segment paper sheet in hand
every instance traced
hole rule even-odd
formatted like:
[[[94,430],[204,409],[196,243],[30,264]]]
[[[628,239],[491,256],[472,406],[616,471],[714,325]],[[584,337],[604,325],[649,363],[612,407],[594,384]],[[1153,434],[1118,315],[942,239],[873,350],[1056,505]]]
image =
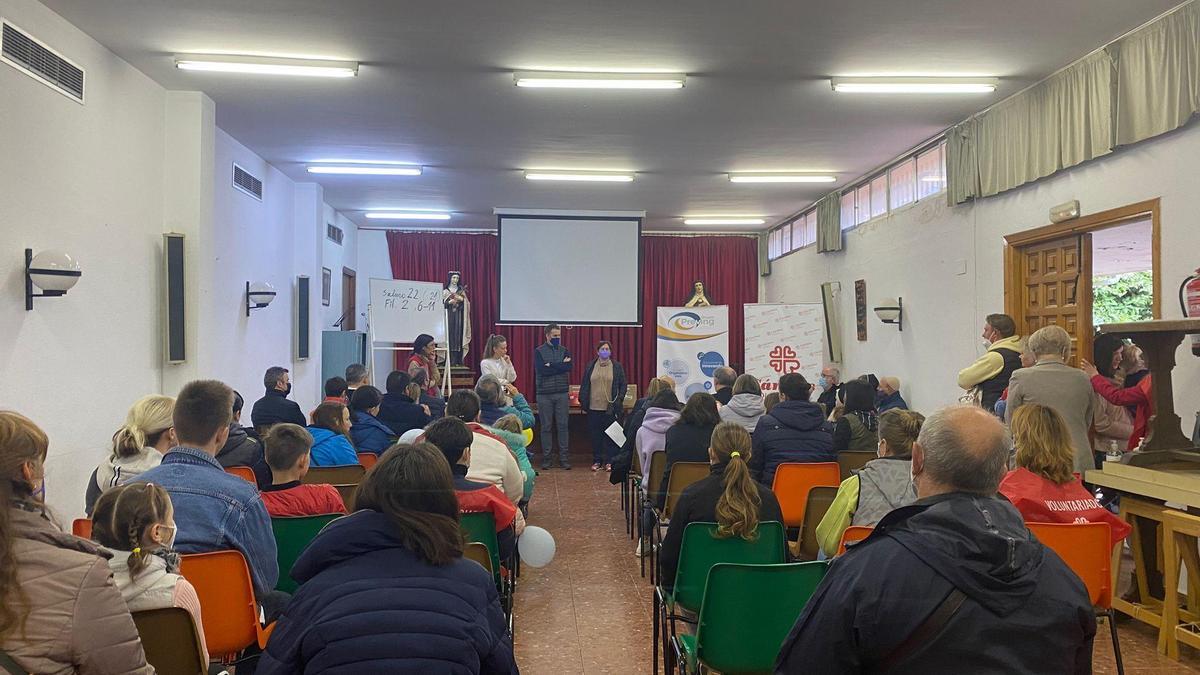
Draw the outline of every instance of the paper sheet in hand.
[[[620,447],[625,446],[626,438],[623,432],[623,429],[619,422],[613,422],[604,432]]]

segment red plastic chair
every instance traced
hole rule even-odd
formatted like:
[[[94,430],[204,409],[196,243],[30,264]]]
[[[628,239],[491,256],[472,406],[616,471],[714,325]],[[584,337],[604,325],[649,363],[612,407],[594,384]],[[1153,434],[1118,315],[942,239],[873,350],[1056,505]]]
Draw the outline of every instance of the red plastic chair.
[[[840,485],[840,467],[835,461],[823,463],[785,463],[778,466],[775,472],[772,489],[778,500],[783,514],[784,525],[789,528],[797,528],[802,526],[809,492],[813,486],[830,486],[836,488]]]
[[[251,468],[246,466],[232,466],[225,468],[225,472],[243,479],[247,481],[253,485],[257,486],[256,476]]]
[[[194,587],[203,608],[202,621],[206,644],[210,654],[228,661],[233,659],[246,648],[255,643],[264,650],[274,624],[262,628],[258,620],[258,610],[249,570],[245,559],[239,551],[228,550],[181,556],[181,573]]]
[[[367,470],[371,469],[378,461],[379,456],[377,454],[368,452],[357,452],[358,463]]]
[[[91,518],[76,518],[72,524],[72,533],[78,537],[90,540],[92,535],[92,528],[93,524]]]
[[[850,526],[844,531],[838,548],[837,555],[841,555],[847,551],[847,544],[857,542],[866,539],[873,531],[874,527],[864,526]]]

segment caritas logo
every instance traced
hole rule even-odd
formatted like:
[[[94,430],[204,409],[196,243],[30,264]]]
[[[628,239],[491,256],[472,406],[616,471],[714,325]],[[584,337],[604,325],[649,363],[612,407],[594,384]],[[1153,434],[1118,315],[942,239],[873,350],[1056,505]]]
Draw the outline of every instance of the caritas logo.
[[[769,367],[777,373],[781,375],[797,372],[800,368],[801,364],[794,349],[786,345],[776,345],[769,353]]]

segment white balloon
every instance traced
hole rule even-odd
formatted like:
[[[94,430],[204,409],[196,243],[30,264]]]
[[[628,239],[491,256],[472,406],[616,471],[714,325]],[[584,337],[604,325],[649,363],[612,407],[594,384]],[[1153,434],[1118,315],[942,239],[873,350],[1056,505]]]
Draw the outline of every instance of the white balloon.
[[[532,567],[539,568],[548,564],[553,560],[556,550],[556,545],[554,539],[550,533],[542,528],[534,526],[527,526],[518,540],[518,550],[522,561]]]

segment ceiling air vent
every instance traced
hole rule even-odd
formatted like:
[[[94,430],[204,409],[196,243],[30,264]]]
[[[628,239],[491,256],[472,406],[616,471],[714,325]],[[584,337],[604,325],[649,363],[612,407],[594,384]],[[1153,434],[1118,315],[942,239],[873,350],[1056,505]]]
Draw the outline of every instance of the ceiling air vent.
[[[344,233],[342,229],[332,224],[327,223],[327,238],[335,243],[339,245],[343,244]]]
[[[83,69],[66,59],[50,48],[7,21],[3,21],[0,42],[0,59],[50,87],[80,103],[84,103],[84,87],[85,73]]]
[[[262,181],[238,165],[234,163],[233,187],[262,202],[263,186]]]

